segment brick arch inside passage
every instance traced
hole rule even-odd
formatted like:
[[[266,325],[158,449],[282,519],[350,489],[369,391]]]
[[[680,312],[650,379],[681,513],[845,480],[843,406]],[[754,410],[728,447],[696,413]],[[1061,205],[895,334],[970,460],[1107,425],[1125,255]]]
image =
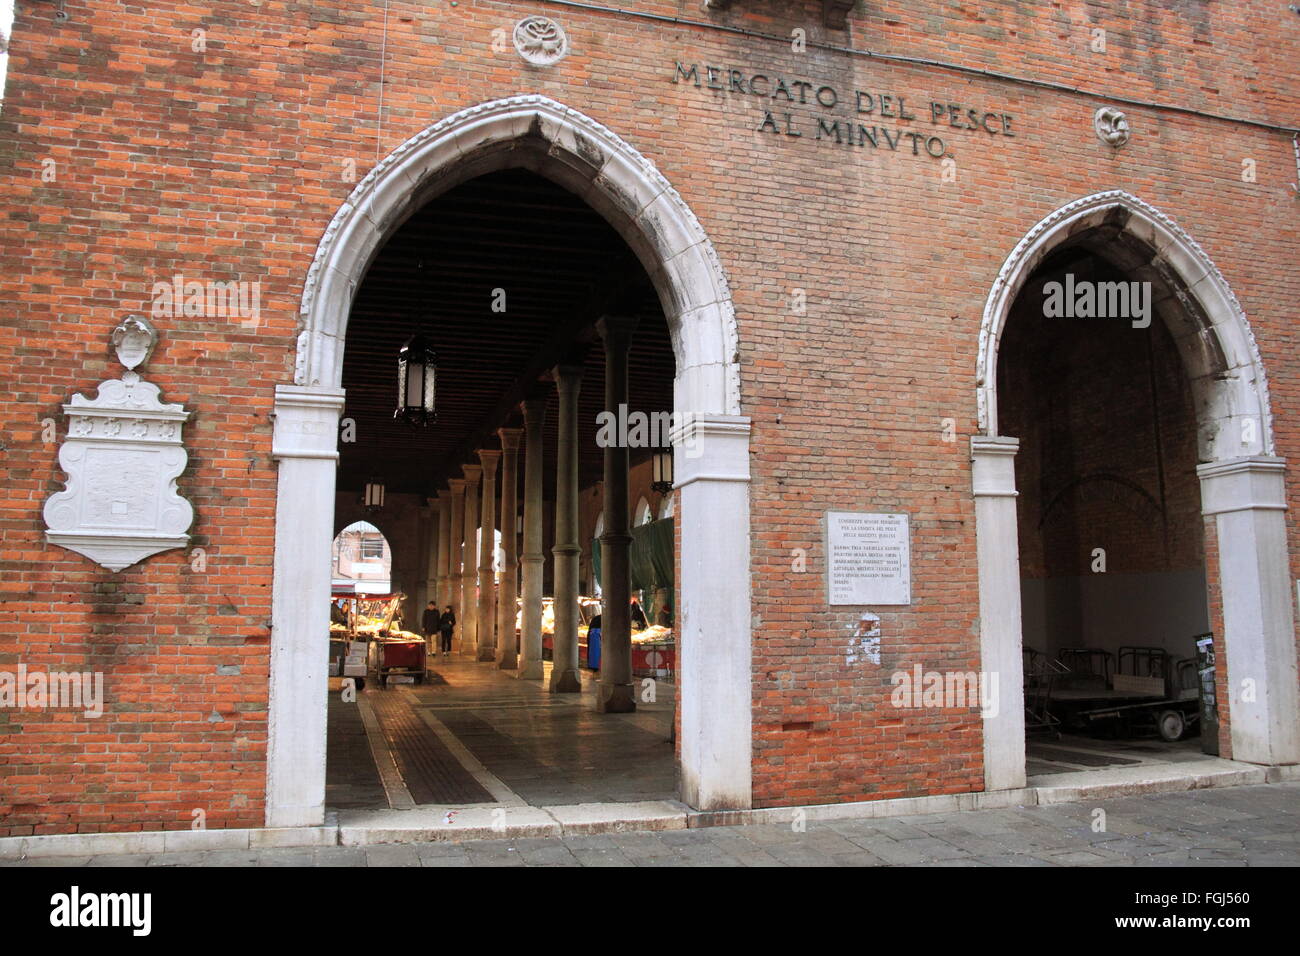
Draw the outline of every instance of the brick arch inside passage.
[[[742,417],[734,308],[716,253],[695,216],[653,165],[622,139],[591,119],[541,95],[525,95],[474,106],[444,119],[401,144],[360,182],[327,227],[307,276],[302,301],[294,384],[276,388],[273,455],[278,462],[266,820],[268,826],[314,825],[324,820],[326,661],[319,640],[327,628],[330,550],[344,342],[350,305],[366,271],[390,235],[415,211],[458,183],[504,168],[525,167],[571,190],[606,218],[639,257],[659,293],[673,342],[677,372],[674,388],[677,489],[681,495],[680,672],[680,764],[683,800],[700,809],[744,808],[751,805],[751,745],[748,418]]]
[[[1021,593],[1015,471],[1018,438],[1000,432],[998,383],[1000,350],[1009,317],[1035,269],[1070,246],[1094,250],[1132,281],[1151,283],[1153,320],[1164,324],[1186,373],[1195,410],[1200,510],[1213,521],[1216,550],[1210,556],[1222,596],[1222,645],[1226,651],[1226,682],[1231,754],[1235,759],[1268,765],[1300,763],[1300,689],[1286,547],[1284,461],[1275,455],[1267,382],[1250,325],[1223,277],[1202,249],[1167,216],[1124,191],[1111,191],[1086,197],[1058,209],[1033,227],[1007,257],[987,301],[979,338],[978,395],[979,434],[972,438],[972,479],[976,505],[982,668],[1000,676],[1002,705],[984,720],[985,789],[1011,789],[1025,784]]]

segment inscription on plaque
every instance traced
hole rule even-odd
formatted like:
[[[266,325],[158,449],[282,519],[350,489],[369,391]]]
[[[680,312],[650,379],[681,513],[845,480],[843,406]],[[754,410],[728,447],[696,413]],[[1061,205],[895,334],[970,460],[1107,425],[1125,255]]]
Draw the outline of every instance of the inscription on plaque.
[[[124,449],[109,449],[91,448],[86,451],[83,473],[87,489],[82,525],[87,528],[100,527],[151,529],[157,520],[158,506],[157,502],[158,480],[164,469],[157,451],[130,448]]]
[[[878,513],[826,512],[828,599],[829,605],[906,605],[911,603],[910,572],[910,530],[908,514]]]

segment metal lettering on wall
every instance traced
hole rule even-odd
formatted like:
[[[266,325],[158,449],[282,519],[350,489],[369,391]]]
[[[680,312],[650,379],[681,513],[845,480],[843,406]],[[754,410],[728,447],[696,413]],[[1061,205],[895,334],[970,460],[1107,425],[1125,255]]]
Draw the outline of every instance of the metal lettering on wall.
[[[985,138],[1015,138],[1015,118],[1003,110],[952,102],[945,97],[913,97],[876,91],[853,90],[843,93],[833,85],[772,74],[675,61],[671,82],[684,83],[725,96],[743,96],[753,100],[762,114],[755,131],[783,137],[863,149],[905,152],[938,160],[954,154],[940,134],[951,136],[954,129],[971,132]],[[928,118],[929,125],[912,130],[898,124],[917,121],[923,124]]]
[[[48,498],[43,509],[48,541],[81,554],[116,572],[157,552],[187,545],[194,511],[190,503],[177,493],[176,481],[188,462],[180,431],[189,414],[178,404],[162,404],[158,387],[141,379],[134,369],[146,360],[156,341],[156,333],[146,319],[131,315],[113,331],[113,344],[126,370],[120,378],[101,382],[94,400],[77,393],[63,408],[69,419],[69,433],[59,450],[59,462],[68,477],[65,489]]]

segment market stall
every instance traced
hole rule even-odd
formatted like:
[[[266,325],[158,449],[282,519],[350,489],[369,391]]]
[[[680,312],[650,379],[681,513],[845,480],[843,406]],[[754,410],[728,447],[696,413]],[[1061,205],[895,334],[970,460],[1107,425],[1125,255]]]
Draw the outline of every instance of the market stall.
[[[382,687],[386,686],[391,678],[404,677],[416,682],[423,682],[426,664],[427,644],[422,636],[402,629],[399,608],[405,596],[401,593],[374,595],[357,594],[348,589],[336,589],[331,598],[330,627],[330,676],[351,677],[362,687],[369,672],[374,670]]]
[[[600,600],[594,597],[580,596],[578,600],[578,639],[580,664],[586,665],[588,649],[587,639],[590,622],[600,611]],[[550,597],[542,597],[542,659],[553,659],[554,629],[555,625],[554,608],[554,599]],[[522,623],[523,603],[522,598],[516,598],[516,609],[515,628],[518,641],[522,632]]]
[[[674,518],[668,517],[632,528],[629,559],[632,592],[647,619],[647,627],[639,627],[634,623],[632,631],[632,666],[634,676],[668,678],[676,671],[676,646],[673,628],[674,548]],[[599,540],[593,540],[593,569],[598,579],[600,574],[601,556]]]
[[[632,647],[632,666],[634,676],[644,676],[664,678],[670,678],[676,670],[676,649],[672,629],[661,625],[652,625],[640,631],[634,631],[631,637]]]

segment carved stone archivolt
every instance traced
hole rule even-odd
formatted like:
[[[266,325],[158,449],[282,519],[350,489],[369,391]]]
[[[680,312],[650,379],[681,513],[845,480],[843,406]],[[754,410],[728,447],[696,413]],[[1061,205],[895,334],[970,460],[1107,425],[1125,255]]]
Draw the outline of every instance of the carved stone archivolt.
[[[667,315],[680,381],[687,390],[678,396],[688,408],[738,416],[741,409],[736,317],[728,282],[718,256],[697,218],[674,188],[644,156],[602,124],[569,107],[537,94],[524,94],[468,107],[411,136],[371,169],[336,212],[322,236],[307,275],[300,305],[301,322],[295,365],[295,386],[337,389],[342,379],[342,346],[357,275],[361,275],[389,233],[374,224],[401,221],[421,183],[434,181],[466,160],[459,143],[474,142],[480,148],[541,138],[549,144],[547,160],[563,166],[568,160],[550,158],[585,152],[585,161],[599,170],[594,182],[609,201],[623,208],[655,251],[660,266],[654,271],[672,278],[676,285],[663,301],[677,309]]]
[[[48,541],[81,554],[115,572],[164,550],[188,545],[193,506],[178,493],[176,481],[188,463],[181,430],[190,415],[180,405],[161,403],[159,388],[141,378],[133,369],[147,360],[156,341],[156,332],[146,319],[131,315],[114,330],[112,342],[125,370],[120,378],[101,382],[93,399],[77,393],[63,408],[70,428],[59,452],[59,464],[68,476],[65,489],[51,496],[43,506]]]

